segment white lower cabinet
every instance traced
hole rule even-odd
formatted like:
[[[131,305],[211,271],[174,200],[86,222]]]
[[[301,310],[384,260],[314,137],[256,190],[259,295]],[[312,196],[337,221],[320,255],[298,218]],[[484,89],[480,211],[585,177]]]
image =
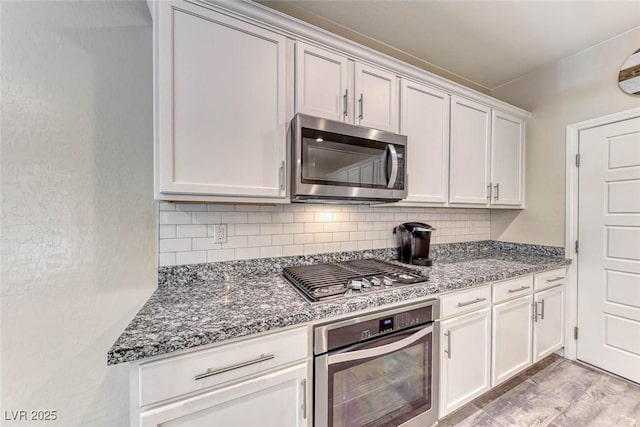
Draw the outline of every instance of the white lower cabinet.
[[[271,427],[303,427],[311,425],[311,360],[307,326],[201,350],[188,352],[144,362],[132,364],[130,371],[131,427],[209,427],[213,426],[230,427],[258,426]]]
[[[144,412],[140,416],[140,427],[209,427],[213,426],[236,427],[256,426],[269,427],[300,427],[310,425],[306,403],[307,374],[308,370],[307,362],[219,389]]]
[[[534,301],[535,303],[534,318],[533,361],[536,362],[559,349],[564,345],[564,331],[565,327],[564,320],[565,290],[564,286],[559,286],[535,294]]]
[[[440,343],[441,347],[440,362],[440,417],[444,416],[490,389],[491,326],[491,311],[489,307],[471,313],[455,317],[441,322],[441,330]]]
[[[498,385],[532,364],[532,309],[533,295],[528,295],[514,300],[493,306],[492,331],[492,386]]]

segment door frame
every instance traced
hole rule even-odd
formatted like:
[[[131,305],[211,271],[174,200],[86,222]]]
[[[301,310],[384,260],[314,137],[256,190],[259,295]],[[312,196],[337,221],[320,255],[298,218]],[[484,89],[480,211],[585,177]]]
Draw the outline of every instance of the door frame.
[[[566,126],[565,189],[566,198],[565,211],[565,256],[573,261],[568,267],[567,286],[567,301],[565,306],[567,310],[565,336],[565,357],[572,360],[577,360],[577,341],[570,338],[574,336],[574,327],[577,327],[578,309],[577,303],[578,299],[578,258],[575,249],[575,243],[578,237],[578,169],[576,165],[576,157],[578,153],[580,132],[584,130],[614,123],[634,118],[640,117],[640,108],[632,109],[571,124]]]

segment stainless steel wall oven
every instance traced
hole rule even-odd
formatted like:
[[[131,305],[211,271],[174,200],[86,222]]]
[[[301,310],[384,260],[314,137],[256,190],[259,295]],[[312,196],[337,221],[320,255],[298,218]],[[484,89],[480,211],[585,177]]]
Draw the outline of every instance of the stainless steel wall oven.
[[[400,200],[407,196],[406,153],[406,136],[301,114],[297,114],[292,121],[290,132],[292,139],[293,168],[292,173],[292,201],[378,201],[383,202]]]
[[[429,300],[318,326],[314,330],[314,359],[315,403],[314,426],[319,427],[352,427],[429,426],[438,420],[438,323],[438,300]]]

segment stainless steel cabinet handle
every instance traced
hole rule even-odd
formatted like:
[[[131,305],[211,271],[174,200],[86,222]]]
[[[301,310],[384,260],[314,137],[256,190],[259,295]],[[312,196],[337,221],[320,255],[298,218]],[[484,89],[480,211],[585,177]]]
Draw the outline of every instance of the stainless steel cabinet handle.
[[[537,312],[537,302],[533,302],[532,305],[532,315],[534,322],[536,322],[538,321],[537,318],[538,317]]]
[[[488,204],[491,200],[492,192],[492,184],[490,183],[486,186],[487,188],[487,202]]]
[[[346,89],[343,98],[343,116],[346,117],[348,116],[348,89]]]
[[[447,358],[451,359],[451,331],[448,331],[444,334],[447,338],[447,348],[445,351],[446,354],[447,352]]]
[[[540,302],[541,306],[540,315],[541,320],[544,320],[545,302],[545,301],[543,298]]]
[[[306,393],[307,383],[306,379],[301,380],[302,396],[302,400],[301,407],[303,418],[304,419],[308,418],[307,417],[307,400]]]
[[[515,289],[508,289],[508,293],[511,293],[518,292],[522,290],[528,289],[531,287],[529,286],[522,286],[522,287]]]
[[[285,163],[286,162],[282,161],[280,166],[279,173],[279,187],[280,191],[284,191],[285,189]]]
[[[499,199],[499,183],[498,183],[494,186],[495,188],[496,193],[495,197],[495,200],[498,201]]]
[[[474,300],[462,303],[458,303],[457,306],[460,307],[468,306],[469,305],[478,303],[486,300],[486,298],[477,298]]]
[[[565,279],[565,277],[564,276],[560,276],[552,279],[550,279],[545,280],[549,283],[554,282]]]
[[[363,94],[361,94],[358,103],[359,101],[359,119],[362,120],[363,118]]]
[[[226,367],[214,370],[208,368],[205,373],[196,375],[194,380],[198,380],[223,373],[255,364],[265,361],[270,360],[275,358],[275,355],[271,354],[261,354],[258,358]]]

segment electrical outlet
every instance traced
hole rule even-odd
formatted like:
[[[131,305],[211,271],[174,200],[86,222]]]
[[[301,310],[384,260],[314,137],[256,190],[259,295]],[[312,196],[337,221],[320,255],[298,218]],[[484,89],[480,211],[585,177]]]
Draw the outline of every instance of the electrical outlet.
[[[215,225],[214,226],[214,243],[226,243],[227,241],[227,225],[225,224],[217,224]]]

